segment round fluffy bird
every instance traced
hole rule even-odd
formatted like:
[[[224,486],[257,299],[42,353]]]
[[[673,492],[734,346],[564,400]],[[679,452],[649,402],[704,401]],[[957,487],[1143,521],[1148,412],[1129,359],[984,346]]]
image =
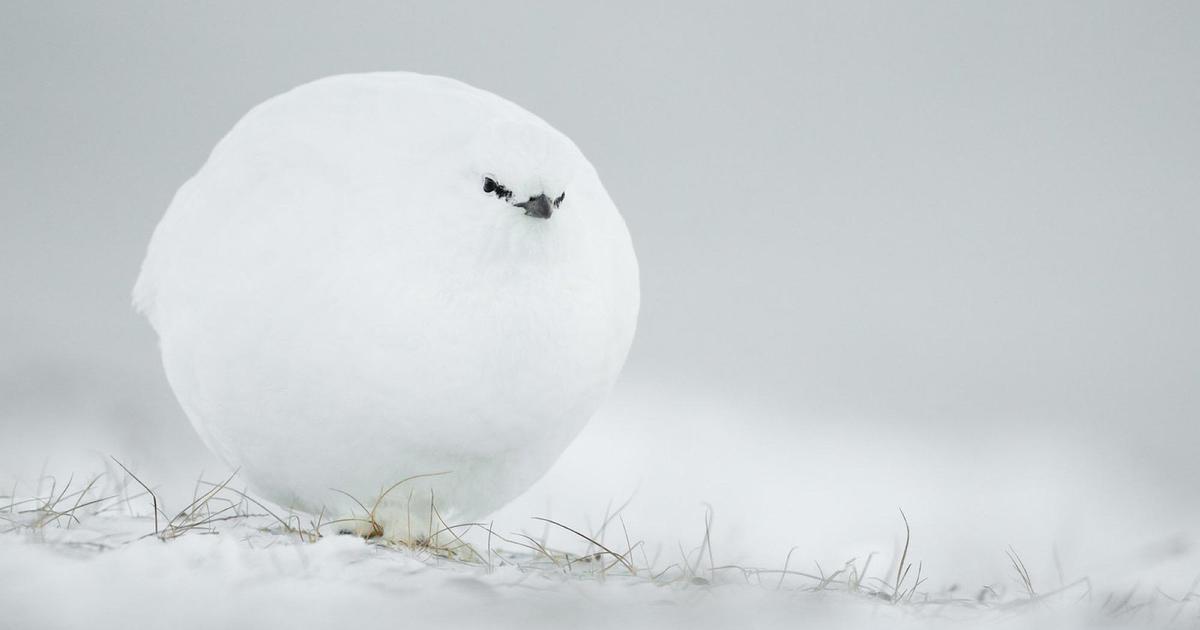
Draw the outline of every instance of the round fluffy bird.
[[[295,88],[252,109],[215,148],[199,172],[180,188],[153,235],[134,293],[135,305],[154,325],[169,385],[205,443],[258,491],[277,503],[357,524],[355,532],[412,540],[425,536],[436,508],[439,523],[478,519],[504,505],[544,475],[605,399],[621,370],[634,334],[639,304],[638,266],[626,225],[591,164],[571,140],[538,117],[503,98],[449,79],[404,72],[334,76]]]

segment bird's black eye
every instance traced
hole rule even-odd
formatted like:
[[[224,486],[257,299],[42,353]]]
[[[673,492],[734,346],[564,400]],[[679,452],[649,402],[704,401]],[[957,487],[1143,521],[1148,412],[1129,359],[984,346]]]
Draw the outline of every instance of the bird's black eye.
[[[493,194],[498,198],[505,200],[511,199],[512,192],[493,178],[489,176],[485,176],[483,180],[483,191],[486,193]]]
[[[559,207],[562,202],[565,198],[565,192],[562,192],[553,202],[554,207]]]

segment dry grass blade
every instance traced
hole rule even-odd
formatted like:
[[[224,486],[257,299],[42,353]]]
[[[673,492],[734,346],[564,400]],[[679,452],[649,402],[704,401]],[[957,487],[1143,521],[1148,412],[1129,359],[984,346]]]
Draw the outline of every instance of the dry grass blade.
[[[80,491],[73,507],[65,513],[67,514],[71,514],[73,519],[75,511],[87,505],[95,504],[97,501],[91,501],[86,504],[81,504],[95,485],[105,474],[101,473],[93,477],[91,481]],[[78,522],[77,517],[74,522]]]
[[[517,542],[514,541],[514,543],[532,550],[539,554],[544,556],[552,562],[557,567],[561,567],[561,565],[545,547],[541,542],[523,533],[516,533],[515,535],[522,537],[528,540],[532,543],[532,546]]]
[[[79,524],[79,520],[75,515],[76,511],[116,498],[120,495],[110,495],[112,496],[103,497],[81,503],[77,503],[70,509],[63,512],[52,512],[53,520],[65,516],[69,517]]]
[[[495,521],[490,521],[488,525],[487,549],[488,553],[487,559],[488,563],[488,572],[489,574],[493,572],[494,568],[492,564],[492,529]]]
[[[631,494],[616,510],[610,512],[611,502],[606,508],[605,517],[602,521],[600,528],[596,532],[593,537],[598,540],[603,541],[605,533],[608,527],[614,519],[618,519],[625,509],[629,506],[635,496]]]
[[[533,517],[544,524],[543,537],[552,525],[575,536],[561,548],[523,533],[506,536],[495,533],[493,523],[447,523],[430,492],[430,525],[429,538],[415,542],[381,541],[372,545],[371,563],[378,549],[404,553],[438,568],[448,561],[493,572],[501,566],[500,580],[548,577],[561,581],[597,579],[602,582],[611,570],[621,579],[638,576],[628,582],[682,592],[692,585],[703,585],[703,597],[715,596],[711,592],[752,586],[786,599],[799,594],[834,591],[927,618],[958,610],[1005,619],[1029,609],[1057,604],[1082,604],[1111,619],[1178,619],[1200,615],[1199,577],[1187,591],[1135,588],[1101,592],[1108,597],[1092,597],[1092,583],[1084,578],[1038,593],[1023,558],[1011,546],[1004,552],[1024,591],[1013,583],[1008,589],[983,587],[978,597],[958,596],[957,586],[931,593],[921,563],[909,559],[913,535],[905,512],[900,510],[905,528],[904,546],[896,545],[895,568],[874,566],[876,576],[870,575],[874,553],[848,559],[841,568],[828,573],[817,563],[817,575],[791,569],[798,547],[789,548],[781,570],[731,564],[715,566],[713,547],[713,510],[706,506],[704,538],[697,547],[679,546],[679,560],[663,569],[659,564],[664,547],[634,539],[621,513],[625,506],[606,510],[597,533],[590,535],[547,517]],[[323,510],[314,522],[290,511],[286,520],[264,503],[230,485],[236,473],[216,484],[198,480],[188,505],[169,520],[155,492],[120,461],[112,460],[125,474],[110,471],[102,485],[98,476],[79,486],[47,476],[40,479],[35,497],[0,496],[0,532],[28,532],[32,541],[98,554],[153,535],[166,542],[185,535],[235,535],[254,549],[282,544],[297,545],[317,540],[321,528],[345,521],[378,527],[378,518],[402,526],[405,515],[381,507],[388,493],[422,475],[411,477],[387,487],[373,506],[366,506],[343,491],[367,516],[327,520]],[[127,505],[149,494],[154,506],[154,533],[144,533],[145,516]],[[620,544],[604,538],[615,520],[620,522],[625,545],[624,554],[616,551]],[[639,546],[646,564],[631,562]],[[124,474],[144,489],[135,493]],[[704,558],[709,561],[709,576],[701,573]],[[94,527],[89,519],[99,516],[103,520]],[[1061,564],[1056,557],[1053,565],[1061,576]],[[486,532],[486,556],[478,551],[485,543]],[[283,526],[282,534],[269,518]],[[739,571],[741,581],[727,571]],[[352,504],[343,505],[359,515]],[[289,535],[299,531],[299,541]]]
[[[157,497],[154,492],[122,463],[114,457],[109,456],[119,466],[145,490],[152,499],[154,516],[154,532],[157,537],[159,534],[159,520],[158,522],[159,509]]]
[[[788,576],[796,576],[801,577],[821,583],[825,578],[821,576],[799,571],[783,569],[771,569],[751,567],[747,567],[740,565],[730,564],[714,567],[714,571],[732,570],[735,569],[750,575],[765,575],[782,574]]]
[[[448,526],[438,511],[431,505],[434,514],[442,525],[442,529],[432,533],[429,538],[430,541],[436,541],[439,533],[448,532],[454,539],[459,544],[454,547],[447,547],[441,548],[446,552],[452,555],[456,553],[458,549],[465,547],[483,564],[484,560],[472,546],[464,541],[454,530],[458,527],[474,527],[474,523],[461,524],[454,526]]]
[[[781,589],[788,574],[788,569],[792,555],[796,551],[797,547],[793,546],[789,551],[785,558],[785,562],[782,571],[780,571],[780,578],[776,587],[776,591]]]
[[[554,525],[572,533],[593,544],[597,547],[618,560],[632,575],[636,575],[636,569],[621,555],[614,552],[595,540],[570,527],[549,519],[542,517],[532,517],[533,519]]]
[[[239,471],[235,470],[232,474],[222,482],[198,498],[194,498],[190,504],[178,512],[175,517],[171,519],[172,523],[181,519],[185,520],[190,518],[203,506],[204,506],[225,488],[233,479]],[[199,479],[196,485],[199,486]]]
[[[896,579],[894,585],[892,597],[893,602],[899,601],[901,585],[912,565],[906,566],[908,552],[911,540],[911,528],[904,511],[900,508],[900,512],[905,525],[906,532],[905,541],[897,570]]]
[[[366,517],[362,519],[354,518],[337,519],[326,524],[332,524],[342,522],[361,522],[366,523],[369,527],[368,531],[363,537],[367,539],[375,539],[383,536],[384,532],[382,526],[375,521],[373,510],[369,509],[360,501],[355,497],[349,493],[335,488],[330,488],[331,491],[341,494],[349,498],[363,510]]]
[[[364,514],[370,515],[371,509],[367,508],[364,504],[351,494],[345,491],[335,488],[330,488],[331,491],[344,495],[350,499],[363,510]]]
[[[349,498],[366,513],[366,519],[340,519],[326,523],[329,524],[341,522],[366,522],[369,526],[369,532],[363,536],[368,539],[381,538],[384,534],[384,529],[377,519],[377,510],[389,494],[404,484],[417,479],[434,477],[449,474],[453,471],[443,471],[441,472],[420,474],[411,476],[400,480],[383,490],[369,509],[357,498],[348,492],[334,488],[329,489]],[[431,488],[431,513],[427,533],[432,533],[433,505],[433,497]],[[409,536],[412,537],[411,522],[408,527]],[[411,505],[411,491],[409,501]]]
[[[1014,569],[1017,573],[1030,599],[1037,599],[1037,594],[1033,587],[1031,577],[1028,570],[1014,548],[1010,546],[1006,553]]]
[[[235,488],[226,486],[225,489],[234,493],[262,509],[270,516],[280,523],[286,531],[291,532],[295,530],[288,522],[277,515],[265,505],[243,491],[240,491]],[[210,485],[215,485],[210,482],[200,481],[199,484]]]
[[[406,483],[417,479],[434,477],[449,474],[453,471],[441,471],[443,472],[420,474],[411,476],[401,480],[393,484],[389,487],[379,496],[369,512],[371,519],[374,520],[376,511],[385,498],[393,491],[397,488]]]
[[[710,581],[715,581],[715,572],[712,570],[715,565],[711,543],[711,528],[713,520],[713,511],[710,505],[705,504],[705,531],[704,538],[702,542],[702,547],[707,549],[710,565]]]

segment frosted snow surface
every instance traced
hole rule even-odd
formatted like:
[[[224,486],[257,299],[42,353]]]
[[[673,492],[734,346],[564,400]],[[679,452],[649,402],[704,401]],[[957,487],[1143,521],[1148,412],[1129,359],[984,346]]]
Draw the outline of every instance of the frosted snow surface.
[[[725,408],[717,402],[628,387],[541,483],[484,525],[454,529],[474,551],[442,531],[436,549],[399,548],[336,534],[337,524],[323,526],[320,540],[286,529],[264,509],[309,533],[316,515],[290,515],[284,507],[244,500],[237,478],[191,518],[171,520],[213,487],[194,484],[197,468],[187,468],[178,481],[113,449],[162,499],[158,540],[149,498],[112,460],[84,459],[71,480],[68,463],[53,459],[39,490],[37,467],[0,490],[0,628],[126,628],[163,624],[183,628],[253,628],[426,623],[450,627],[818,627],[822,628],[929,627],[1067,628],[1084,627],[1196,627],[1200,606],[1194,581],[1200,562],[1185,512],[1166,509],[1130,471],[1113,459],[1111,473],[1089,468],[1063,449],[1047,458],[1029,442],[978,453],[908,440],[901,434],[865,437],[849,433],[736,430],[738,416],[753,412],[769,419],[770,409]],[[911,566],[897,597],[894,579],[906,532],[896,507],[903,507],[913,528],[906,563]],[[536,516],[573,527],[629,561],[636,574],[588,541]],[[107,467],[88,496],[115,498],[89,506],[75,493]],[[1031,597],[1008,553],[1030,574]],[[942,470],[975,471],[970,480],[943,476]],[[204,476],[219,485],[228,471]],[[599,535],[606,514],[618,514]],[[705,514],[713,519],[706,544]]]

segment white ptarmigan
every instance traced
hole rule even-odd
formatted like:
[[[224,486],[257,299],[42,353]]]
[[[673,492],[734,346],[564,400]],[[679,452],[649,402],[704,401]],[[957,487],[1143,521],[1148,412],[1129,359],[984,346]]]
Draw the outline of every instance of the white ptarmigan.
[[[497,96],[450,79],[409,73],[373,73],[325,78],[296,88],[253,108],[216,147],[200,171],[181,187],[154,233],[133,296],[158,333],[166,375],[180,404],[208,446],[274,502],[330,517],[365,518],[352,496],[368,508],[387,537],[412,540],[426,534],[431,499],[445,522],[477,519],[504,505],[544,474],[606,398],[623,365],[634,334],[639,304],[638,267],[626,225],[590,163],[570,140],[538,117]]]

